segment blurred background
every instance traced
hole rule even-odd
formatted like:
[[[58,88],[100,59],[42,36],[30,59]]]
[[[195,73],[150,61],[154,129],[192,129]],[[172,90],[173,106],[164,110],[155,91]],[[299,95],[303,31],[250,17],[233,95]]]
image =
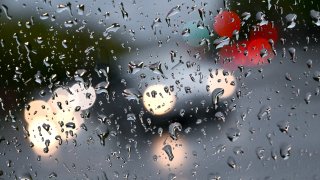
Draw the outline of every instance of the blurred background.
[[[318,114],[320,73],[318,55],[320,49],[317,44],[319,39],[320,13],[318,1],[264,0],[239,1],[225,0],[215,1],[179,0],[157,1],[135,0],[122,1],[80,0],[75,1],[53,0],[1,0],[0,5],[0,79],[2,86],[0,93],[0,179],[297,179],[319,179],[320,164],[318,139],[320,123]]]

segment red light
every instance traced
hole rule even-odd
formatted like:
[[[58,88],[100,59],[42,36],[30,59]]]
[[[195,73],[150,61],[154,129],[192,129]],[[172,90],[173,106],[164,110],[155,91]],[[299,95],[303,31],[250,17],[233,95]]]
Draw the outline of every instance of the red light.
[[[268,59],[272,59],[274,56],[273,51],[272,53],[272,48],[267,39],[263,39],[259,38],[261,39],[256,39],[250,40],[250,42],[248,44],[248,55],[247,66],[253,66],[262,64],[266,64]]]
[[[215,18],[215,21],[213,25],[214,29],[219,36],[223,36],[232,37],[234,31],[237,30],[239,31],[241,26],[241,21],[238,15],[235,13],[231,11],[223,11],[223,12],[218,14]]]
[[[269,40],[270,39],[271,39],[276,43],[278,39],[278,34],[277,30],[272,23],[268,23],[268,24],[260,26],[257,26],[255,30],[251,30],[250,33],[250,39],[257,39],[261,38]]]
[[[248,63],[246,62],[248,57],[244,54],[246,54],[247,46],[248,41],[242,41],[232,45],[226,46],[224,46],[219,52],[220,58],[221,56],[221,61],[225,61],[224,62],[223,64],[224,68],[232,70],[236,69],[239,65],[245,65]]]
[[[230,69],[234,70],[235,69],[239,66],[241,65],[246,67],[250,67],[264,64],[268,63],[268,59],[272,59],[274,56],[271,45],[270,45],[268,40],[267,39],[263,39],[259,38],[261,39],[253,39],[249,41],[242,41],[235,45],[226,46],[222,48],[219,52],[222,61],[224,61],[224,65],[223,65],[226,69]]]

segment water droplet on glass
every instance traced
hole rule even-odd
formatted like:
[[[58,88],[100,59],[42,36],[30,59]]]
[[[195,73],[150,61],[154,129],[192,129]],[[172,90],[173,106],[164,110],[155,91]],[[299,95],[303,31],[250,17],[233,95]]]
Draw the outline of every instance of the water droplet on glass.
[[[99,125],[96,129],[97,136],[98,136],[100,140],[100,144],[104,146],[105,146],[105,140],[108,136],[109,134],[109,130],[105,124],[103,124]]]
[[[151,64],[148,66],[150,70],[154,72],[156,74],[163,74],[163,71],[161,66],[163,65],[159,62]]]
[[[290,55],[291,59],[289,59],[294,61],[296,56],[296,49],[292,47],[288,49],[288,51]]]
[[[177,132],[177,131],[181,131],[182,129],[182,125],[180,123],[176,122],[172,123],[169,125],[169,132],[170,136],[173,140],[177,140],[178,139]]]
[[[128,73],[131,74],[135,74],[141,70],[144,66],[144,63],[143,62],[137,63],[131,61],[130,63],[129,61],[128,68]]]
[[[220,88],[215,89],[212,93],[212,101],[215,109],[219,108],[218,107],[219,100],[220,98],[224,93],[224,89]]]
[[[279,121],[277,124],[278,127],[280,131],[284,133],[288,133],[289,127],[289,122],[285,120],[281,120],[283,121]]]
[[[306,63],[308,68],[312,68],[313,62],[310,58],[309,61],[308,59]]]
[[[45,20],[49,18],[49,14],[48,13],[44,13],[40,15],[40,19],[43,20]]]
[[[215,119],[221,121],[225,122],[225,118],[226,119],[224,114],[221,112],[219,111],[215,113]]]
[[[259,160],[260,158],[260,160],[263,159],[265,156],[265,152],[264,148],[260,147],[257,147],[256,150],[256,154]]]
[[[71,3],[66,3],[68,4],[61,4],[57,5],[56,13],[57,11],[57,13],[61,13],[65,11],[68,11],[70,15],[71,16],[72,16],[71,5]]]
[[[190,28],[186,28],[182,31],[181,35],[185,37],[188,37],[190,34],[190,30],[191,32]]]
[[[311,101],[311,96],[312,96],[311,92],[307,92],[304,99],[306,104],[309,104]]]
[[[315,71],[313,74],[313,78],[315,81],[320,82],[320,71]]]
[[[113,23],[112,25],[107,28],[106,29],[103,33],[103,36],[109,38],[110,38],[109,34],[111,33],[109,32],[117,32],[119,30],[120,26],[121,25],[117,23]]]
[[[229,128],[226,133],[228,139],[232,142],[236,141],[240,136],[240,130],[237,128]]]
[[[7,18],[7,19],[11,20],[12,18],[13,17],[9,15],[8,8],[6,5],[2,4],[2,6],[1,6]]]
[[[284,143],[280,145],[280,156],[285,160],[289,159],[291,153],[291,149],[292,149],[291,145],[287,143]]]
[[[246,12],[242,13],[241,17],[242,15],[242,20],[246,21],[247,20],[251,17],[251,13],[249,12]]]
[[[85,5],[84,4],[81,4],[77,5],[77,10],[79,15],[83,15],[84,13]]]
[[[129,89],[125,89],[122,94],[128,101],[135,100],[138,104],[140,101],[140,100],[142,97],[141,93],[137,90],[133,88]]]
[[[310,13],[310,15],[313,20],[314,21],[312,21],[315,25],[320,26],[320,12],[319,11],[311,10]]]
[[[294,28],[296,26],[296,22],[295,22],[297,18],[297,15],[295,14],[289,14],[286,16],[287,28]]]
[[[257,116],[258,116],[259,121],[260,120],[264,118],[266,116],[267,116],[269,120],[270,116],[271,110],[271,107],[269,106],[263,105],[265,106],[262,106]]]
[[[136,121],[136,117],[135,114],[131,113],[127,114],[127,120],[130,121]]]
[[[99,83],[95,86],[94,90],[95,89],[96,94],[99,94],[106,93],[107,95],[108,91],[109,90],[107,90],[109,86],[109,82],[105,81],[103,81]]]
[[[172,152],[172,148],[171,145],[168,144],[166,145],[162,148],[163,152],[164,150],[166,154],[170,161],[172,161],[174,158],[174,156]]]
[[[235,157],[229,156],[227,160],[227,164],[230,165],[228,166],[234,169],[237,167],[237,163],[234,158]]]
[[[229,45],[230,42],[230,38],[225,36],[226,37],[221,37],[215,40],[214,40],[213,44],[217,47],[215,48],[218,49],[224,47],[224,46]]]
[[[265,19],[266,15],[262,12],[258,12],[256,15],[256,19],[259,23],[260,27],[261,26],[268,24],[268,21]]]
[[[126,11],[124,7],[123,2],[120,3],[120,8],[122,15],[122,17],[126,20],[127,20],[129,15],[127,11]]]
[[[177,14],[181,11],[181,7],[182,6],[178,5],[174,7],[167,13],[166,19],[167,18],[171,17]]]
[[[161,19],[159,18],[155,18],[153,21],[153,22],[151,26],[152,29],[155,30],[155,28],[160,26],[161,22]]]
[[[209,173],[207,179],[208,180],[221,180],[222,179],[220,175],[217,173]]]

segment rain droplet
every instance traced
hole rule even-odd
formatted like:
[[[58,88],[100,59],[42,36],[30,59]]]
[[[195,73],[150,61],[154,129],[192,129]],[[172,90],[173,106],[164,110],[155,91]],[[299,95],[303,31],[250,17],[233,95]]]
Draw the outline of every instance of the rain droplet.
[[[148,66],[150,70],[154,72],[156,74],[163,74],[163,69],[162,71],[161,63],[159,62],[151,64]]]
[[[155,26],[156,27],[160,26],[161,23],[161,19],[159,18],[155,18],[153,21],[153,22],[151,26],[152,29],[155,30]]]
[[[245,13],[241,13],[243,14],[241,15],[243,20],[245,21],[249,19],[251,17],[251,13],[249,12],[243,12]]]
[[[95,86],[95,90],[96,94],[99,94],[106,93],[107,95],[108,91],[109,90],[107,90],[109,86],[109,82],[105,81],[103,81],[99,83]]]
[[[312,68],[313,61],[310,59],[309,60],[308,59],[306,63],[308,68]]]
[[[180,11],[181,13],[181,7],[182,6],[178,5],[174,7],[167,13],[166,19],[167,18],[171,17],[179,13]]]
[[[182,31],[181,35],[185,37],[188,37],[189,36],[191,31],[190,28],[186,28]]]
[[[262,12],[258,12],[256,15],[256,20],[259,21],[259,25],[262,26],[268,24],[268,21],[265,19],[266,15]]]
[[[311,92],[307,92],[304,99],[306,104],[308,104],[312,101],[310,100],[312,95]]]
[[[181,131],[182,129],[182,125],[180,123],[176,122],[172,123],[169,125],[169,132],[170,136],[173,140],[177,140],[178,139],[177,135],[177,131]]]
[[[128,101],[133,100],[137,101],[138,104],[140,101],[140,99],[142,96],[140,92],[137,90],[132,88],[130,89],[125,89],[122,94]]]
[[[96,132],[100,140],[100,144],[104,146],[105,146],[105,140],[108,136],[109,134],[109,130],[105,124],[103,124],[99,125],[96,129]]]
[[[169,144],[166,145],[162,148],[163,152],[164,150],[167,155],[170,161],[172,161],[174,158],[174,156],[172,152],[172,148],[171,145],[167,145]]]
[[[111,31],[112,32],[117,32],[119,30],[120,26],[121,25],[117,23],[113,23],[112,25],[107,28],[106,29],[103,33],[104,38],[105,37],[108,37]]]
[[[2,4],[2,6],[1,6],[7,18],[10,20],[12,19],[12,15],[11,17],[8,12],[8,7],[6,5]]]
[[[127,114],[127,120],[130,121],[136,121],[136,117],[135,114],[131,113]]]
[[[228,166],[234,169],[237,167],[237,164],[234,158],[235,157],[229,156],[227,160],[227,164],[230,165]]]
[[[69,3],[65,4],[61,4],[57,5],[56,13],[57,11],[57,13],[61,13],[65,11],[68,11],[70,15],[71,16],[72,16],[71,5],[70,1]]]
[[[126,21],[128,18],[128,14],[129,16],[128,12],[124,9],[124,6],[122,2],[120,4],[120,8],[122,15],[122,16]]]
[[[224,46],[229,45],[230,42],[230,38],[225,36],[226,37],[221,37],[215,40],[214,40],[213,44],[217,47],[215,48],[218,49],[224,47]]]
[[[287,28],[294,28],[296,26],[296,22],[295,22],[297,18],[297,15],[295,14],[288,14],[286,17],[287,24]]]
[[[40,19],[43,20],[45,20],[49,18],[49,14],[48,13],[44,13],[40,15]]]
[[[141,62],[137,64],[136,63],[131,61],[130,63],[129,61],[128,68],[128,73],[131,74],[135,74],[141,70],[144,66],[144,64],[145,63]]]
[[[320,26],[320,12],[319,11],[311,10],[310,13],[310,15],[313,20],[312,22],[317,26]]]
[[[77,4],[78,13],[79,15],[83,15],[84,14],[84,10],[85,8],[84,4],[79,4],[78,6]]]
[[[296,56],[296,49],[292,47],[288,49],[288,51],[290,55],[291,59],[289,60],[294,60]]]
[[[224,89],[220,88],[215,89],[212,93],[212,101],[215,109],[219,108],[218,107],[219,100],[220,98],[224,93]]]
[[[280,156],[285,160],[289,159],[291,153],[291,149],[292,149],[291,145],[287,143],[283,143],[282,145],[281,143],[280,150]]]
[[[215,113],[215,119],[221,121],[225,122],[225,118],[226,119],[224,114],[221,112],[219,111]]]
[[[236,141],[240,136],[240,130],[237,128],[229,128],[226,133],[228,139],[232,142]]]
[[[278,125],[279,130],[284,133],[288,133],[289,127],[289,122],[285,120],[281,120],[283,121],[278,122],[277,127]]]
[[[320,82],[320,71],[315,71],[313,75],[313,79],[318,82]]]
[[[256,154],[259,160],[260,158],[260,160],[263,159],[265,156],[265,152],[264,148],[260,147],[257,147],[256,150]]]
[[[272,107],[268,106],[264,105],[265,106],[262,106],[257,116],[258,116],[259,121],[260,120],[266,116],[268,116],[268,120],[270,118],[271,108]]]

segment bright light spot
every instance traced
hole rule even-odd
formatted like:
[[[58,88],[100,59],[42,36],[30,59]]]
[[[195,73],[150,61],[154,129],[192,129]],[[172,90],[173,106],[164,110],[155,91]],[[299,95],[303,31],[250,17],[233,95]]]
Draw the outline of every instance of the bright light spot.
[[[83,110],[90,108],[94,103],[96,99],[96,94],[95,89],[91,86],[87,88],[81,83],[75,83],[70,89],[73,94],[75,94],[76,98],[77,106],[80,106],[82,111]]]
[[[44,156],[50,155],[54,154],[57,150],[59,142],[55,139],[58,134],[58,125],[54,122],[44,117],[38,116],[39,117],[34,117],[32,121],[28,124],[28,130],[30,135],[29,138],[30,141],[33,145],[32,149],[36,154]]]
[[[39,100],[34,100],[36,101],[31,101],[27,106],[24,112],[24,117],[27,123],[29,123],[33,121],[35,119],[33,118],[42,117],[49,119],[52,117],[52,110],[49,104],[47,104],[47,102]]]
[[[208,90],[211,94],[215,89],[220,88],[224,89],[224,94],[220,97],[223,98],[227,98],[231,96],[235,92],[236,86],[236,81],[235,77],[230,73],[231,72],[225,71],[226,72],[224,75],[224,70],[222,69],[216,69],[218,70],[214,70],[210,73],[213,75],[213,78],[209,77],[207,81]]]
[[[190,156],[187,152],[188,150],[186,142],[180,138],[178,140],[174,140],[168,135],[162,135],[162,137],[158,137],[158,138],[154,140],[153,147],[153,158],[156,164],[165,169],[169,168],[173,169],[180,168],[185,166],[187,162],[187,157]],[[170,161],[168,156],[164,150],[163,149],[166,145],[170,145],[172,149],[172,153],[174,157],[174,158]]]
[[[74,93],[73,95],[70,89],[70,91],[66,89],[62,88],[57,88],[54,92],[52,98],[47,102],[51,105],[53,112],[62,111],[74,111],[75,107],[76,109],[76,104],[78,104],[79,100],[77,96]]]
[[[175,104],[176,100],[176,99],[175,95],[171,92],[165,92],[165,86],[163,85],[153,85],[151,86],[150,86],[144,91],[143,96],[143,102],[144,106],[147,110],[155,115],[162,115],[167,113],[171,111]]]

